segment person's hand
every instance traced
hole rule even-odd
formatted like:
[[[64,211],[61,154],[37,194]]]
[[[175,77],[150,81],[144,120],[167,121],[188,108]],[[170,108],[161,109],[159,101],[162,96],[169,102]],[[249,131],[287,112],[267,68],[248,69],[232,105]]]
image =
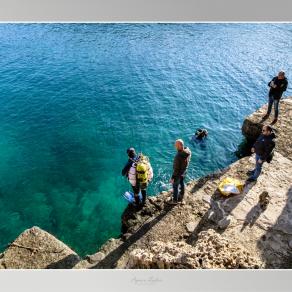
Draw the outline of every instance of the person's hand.
[[[253,153],[255,152],[255,148],[253,146],[251,149],[252,154]]]
[[[260,158],[258,161],[259,164],[262,164],[263,162]]]
[[[169,182],[172,184],[173,184],[174,180],[172,177]]]

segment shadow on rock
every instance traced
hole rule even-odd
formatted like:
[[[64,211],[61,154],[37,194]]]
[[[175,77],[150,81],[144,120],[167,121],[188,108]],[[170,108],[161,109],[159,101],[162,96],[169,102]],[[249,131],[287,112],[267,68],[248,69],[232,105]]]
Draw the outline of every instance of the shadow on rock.
[[[205,184],[211,180],[215,180],[221,178],[229,169],[229,167],[226,168],[221,170],[205,176],[197,180],[190,191],[190,193],[194,193],[201,189]]]
[[[271,227],[261,238],[258,242],[258,248],[262,251],[262,256],[266,264],[266,268],[273,268],[292,269],[292,187],[290,187],[287,193],[287,202],[282,212],[278,218],[276,224]]]
[[[221,196],[217,189],[211,196],[210,203],[210,207],[204,214],[194,230],[187,239],[186,242],[189,244],[194,245],[198,239],[198,234],[203,231],[207,230],[211,228],[215,229],[214,222],[210,220],[213,215],[213,218],[215,213],[212,209],[216,210],[216,217],[220,218],[219,220],[223,218],[224,214],[223,210],[221,210],[220,205],[218,205],[217,201]],[[216,180],[221,178],[229,169],[230,168],[225,168],[227,169],[224,169],[219,172],[208,175],[198,180],[191,190],[191,193],[194,193],[200,190],[205,184],[211,180]]]
[[[251,149],[255,141],[256,140],[252,140],[248,139],[245,137],[239,145],[236,151],[235,150],[235,154],[238,158],[242,158],[244,157],[249,156],[253,153],[251,153]]]
[[[50,264],[45,268],[49,269],[70,269],[74,267],[80,260],[80,258],[76,255],[71,254],[58,261]]]
[[[175,206],[169,206],[167,205],[161,213],[156,217],[149,222],[148,222],[144,224],[133,234],[123,243],[121,245],[111,252],[103,259],[94,266],[90,268],[94,269],[100,269],[115,268],[118,261],[130,247],[142,237],[161,220],[165,217],[170,210]]]
[[[241,231],[242,232],[247,226],[252,227],[260,216],[260,215],[265,211],[261,208],[260,203],[259,203],[253,207],[246,216],[245,220],[242,226]]]
[[[219,233],[223,233],[228,227],[231,221],[232,220],[228,217],[236,207],[242,202],[246,195],[255,185],[255,183],[247,183],[249,184],[245,184],[244,188],[241,194],[237,195],[232,195],[227,198],[222,197],[218,190],[215,194],[213,202],[213,206],[211,205],[210,219],[217,225]],[[251,217],[251,214],[250,214],[248,219],[252,218]],[[255,209],[250,212],[254,213]],[[258,217],[254,219],[256,220]]]
[[[192,233],[187,240],[187,243],[193,245],[195,244],[198,238],[198,234],[202,231],[207,230],[211,228],[216,230],[218,233],[222,234],[228,227],[231,221],[229,216],[232,212],[240,203],[244,198],[247,193],[251,190],[255,183],[246,184],[242,193],[238,195],[232,195],[226,198],[216,189],[211,196],[209,204],[210,204],[210,207],[203,216],[193,232]],[[228,170],[224,171],[219,175],[217,174],[215,178],[220,179],[226,172]],[[238,169],[238,177],[242,176],[244,172],[243,169]]]

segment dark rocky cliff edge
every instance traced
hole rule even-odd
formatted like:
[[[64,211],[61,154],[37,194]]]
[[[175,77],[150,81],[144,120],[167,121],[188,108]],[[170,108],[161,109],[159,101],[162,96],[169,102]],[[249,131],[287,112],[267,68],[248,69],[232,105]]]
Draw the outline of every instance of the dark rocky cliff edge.
[[[118,239],[111,239],[105,243],[97,253],[89,255],[82,259],[72,250],[53,236],[46,232],[36,227],[24,231],[0,256],[0,268],[36,268],[74,268],[78,269],[101,268],[253,268],[292,268],[292,142],[291,138],[292,124],[292,97],[280,101],[280,119],[274,127],[278,138],[273,162],[264,164],[262,173],[257,182],[246,185],[242,194],[226,198],[217,191],[218,182],[223,178],[229,176],[245,181],[247,177],[246,171],[254,167],[254,157],[245,157],[232,164],[225,169],[189,183],[187,187],[186,200],[185,205],[169,206],[166,202],[171,196],[171,192],[163,192],[154,197],[149,198],[145,207],[138,212],[133,212],[130,206],[124,211],[122,222],[123,236]],[[261,119],[266,109],[267,104],[245,119],[242,129],[244,135],[250,140],[255,139],[260,132],[263,124]],[[270,200],[265,211],[260,207],[259,196],[264,191],[268,192]]]

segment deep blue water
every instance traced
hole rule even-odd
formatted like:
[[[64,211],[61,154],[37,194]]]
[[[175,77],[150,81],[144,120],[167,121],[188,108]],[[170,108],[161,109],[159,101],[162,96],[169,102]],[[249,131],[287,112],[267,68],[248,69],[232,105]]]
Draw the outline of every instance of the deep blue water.
[[[193,154],[189,172],[189,179],[198,177],[224,167],[236,159],[234,152],[241,141],[241,127],[244,117],[266,102],[268,81],[282,68],[292,77],[292,24],[208,24],[0,24],[0,247],[0,251],[23,230],[36,225],[52,233],[82,255],[93,252],[110,237],[118,236],[120,232],[120,216],[126,205],[120,194],[129,189],[127,181],[119,174],[127,159],[125,151],[130,145],[150,156],[154,170],[155,178],[149,190],[150,195],[167,188],[175,151],[173,144],[175,139],[182,138],[191,149]],[[192,144],[190,140],[197,127],[206,127],[210,135],[204,144]],[[291,86],[284,95],[291,95]]]

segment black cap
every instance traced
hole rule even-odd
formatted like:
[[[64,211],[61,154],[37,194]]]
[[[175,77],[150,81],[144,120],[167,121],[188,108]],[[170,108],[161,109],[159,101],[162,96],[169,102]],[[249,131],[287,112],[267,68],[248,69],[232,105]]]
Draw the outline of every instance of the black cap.
[[[130,158],[134,158],[136,154],[135,149],[132,147],[127,149],[127,153]]]

